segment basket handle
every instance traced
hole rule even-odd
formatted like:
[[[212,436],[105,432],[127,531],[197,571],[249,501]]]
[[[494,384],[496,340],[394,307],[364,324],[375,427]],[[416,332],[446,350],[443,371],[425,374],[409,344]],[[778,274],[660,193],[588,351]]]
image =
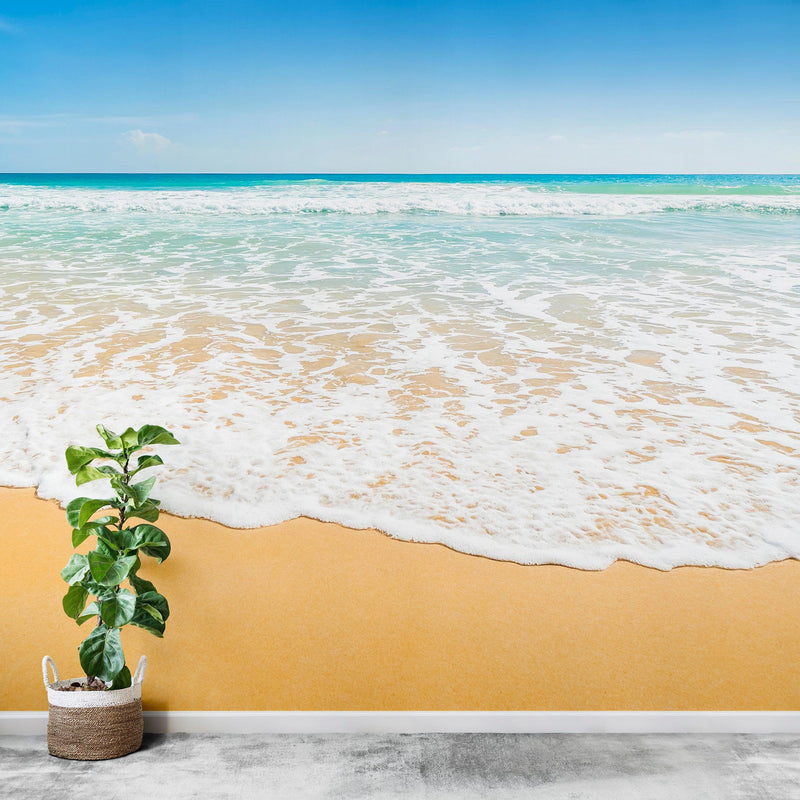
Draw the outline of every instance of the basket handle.
[[[142,655],[139,661],[134,674],[132,682],[132,685],[137,685],[143,683],[147,663],[147,659],[146,655]]]
[[[51,689],[51,684],[48,680],[48,664],[52,670],[54,680],[53,683],[59,683],[59,675],[54,660],[48,655],[43,658],[42,665],[43,681],[46,689]]]

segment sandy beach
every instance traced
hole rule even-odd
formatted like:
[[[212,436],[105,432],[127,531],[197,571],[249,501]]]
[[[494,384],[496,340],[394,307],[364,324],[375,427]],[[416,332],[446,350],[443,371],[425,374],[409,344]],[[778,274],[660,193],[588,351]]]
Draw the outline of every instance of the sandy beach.
[[[172,539],[173,555],[166,563],[142,571],[170,601],[172,612],[163,641],[129,626],[122,635],[129,662],[146,652],[149,662],[144,690],[145,708],[156,710],[790,710],[800,708],[800,563],[792,559],[749,570],[685,567],[663,572],[622,561],[599,573],[558,566],[524,566],[459,553],[440,545],[397,541],[375,530],[356,531],[304,518],[265,528],[238,530],[200,519],[183,519],[164,514],[159,523]],[[0,530],[4,552],[0,565],[0,638],[4,679],[0,695],[1,710],[43,710],[47,700],[38,676],[42,655],[53,656],[64,678],[80,674],[76,649],[86,632],[64,616],[60,602],[65,589],[58,572],[71,555],[69,528],[57,503],[41,500],[29,489],[1,489]]]

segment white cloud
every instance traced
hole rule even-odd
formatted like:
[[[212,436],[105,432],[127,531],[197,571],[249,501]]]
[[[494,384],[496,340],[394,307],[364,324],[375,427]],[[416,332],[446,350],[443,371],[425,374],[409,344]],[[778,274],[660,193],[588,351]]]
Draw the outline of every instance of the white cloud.
[[[549,141],[554,142],[558,142],[563,141],[567,138],[563,135],[559,134],[553,134],[548,137]]]
[[[161,152],[173,144],[170,139],[157,133],[151,132],[144,132],[139,129],[124,132],[123,137],[139,151],[145,153]]]
[[[684,130],[675,132],[665,132],[663,136],[667,139],[689,141],[704,141],[718,139],[722,138],[726,136],[725,132],[713,130]]]

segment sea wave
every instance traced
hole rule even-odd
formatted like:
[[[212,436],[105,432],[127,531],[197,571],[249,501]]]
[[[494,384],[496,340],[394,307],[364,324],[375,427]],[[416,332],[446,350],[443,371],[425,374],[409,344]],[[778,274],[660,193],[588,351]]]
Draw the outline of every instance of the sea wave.
[[[157,422],[173,430],[184,446],[170,449],[158,490],[165,509],[245,528],[306,515],[496,558],[599,569],[621,558],[664,569],[685,563],[747,568],[800,553],[797,500],[800,495],[800,235],[800,218],[716,217],[705,225],[680,214],[635,226],[625,214],[605,220],[585,215],[529,222],[522,215],[479,219],[477,209],[565,207],[661,209],[687,203],[686,197],[569,195],[519,187],[343,186],[133,191],[69,189],[2,189],[17,202],[62,203],[63,212],[10,211],[0,221],[0,484],[37,487],[40,495],[64,501],[102,488],[75,485],[62,460],[66,445],[92,442],[97,421],[113,428]],[[473,216],[377,216],[378,204],[417,208],[424,199],[437,208],[470,206]],[[334,203],[363,217],[264,212],[298,203],[328,208]],[[701,202],[724,208],[731,198],[705,197]],[[255,221],[240,208],[261,208]]]
[[[136,213],[160,215],[232,215],[249,217],[304,214],[389,215],[429,214],[480,217],[555,217],[586,216],[619,217],[665,213],[696,212],[718,212],[772,215],[800,215],[800,195],[768,195],[736,194],[706,195],[587,193],[545,190],[535,186],[496,184],[365,183],[332,183],[304,181],[289,184],[241,188],[160,190],[64,188],[0,185],[0,210],[59,211],[87,213]]]

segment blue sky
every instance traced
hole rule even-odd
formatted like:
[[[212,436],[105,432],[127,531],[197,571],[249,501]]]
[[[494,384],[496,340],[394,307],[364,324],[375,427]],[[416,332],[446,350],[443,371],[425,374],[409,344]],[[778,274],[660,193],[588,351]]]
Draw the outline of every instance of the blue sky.
[[[13,2],[0,2],[0,171],[505,172],[800,172],[800,2],[648,2],[395,2],[150,2]]]

